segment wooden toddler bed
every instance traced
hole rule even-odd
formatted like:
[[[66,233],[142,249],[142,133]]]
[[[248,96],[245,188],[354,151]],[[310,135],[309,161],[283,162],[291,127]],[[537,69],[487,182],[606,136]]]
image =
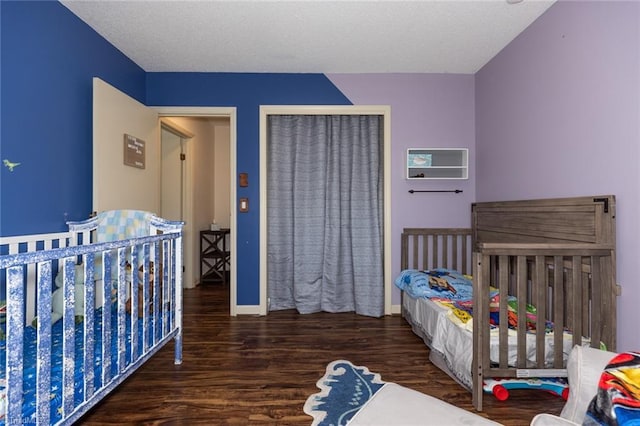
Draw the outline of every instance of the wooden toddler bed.
[[[486,379],[558,377],[566,376],[565,362],[573,345],[588,345],[616,351],[615,196],[598,196],[554,199],[478,203],[472,204],[472,229],[404,229],[402,236],[401,274],[395,282],[402,290],[402,314],[430,348],[430,359],[462,385],[471,390],[475,409],[482,410],[483,386]],[[443,277],[450,281],[452,288],[440,283]],[[435,291],[435,298],[417,297],[429,293]],[[431,275],[419,274],[423,270],[431,270]],[[447,271],[432,271],[443,267]]]
[[[127,210],[103,212],[88,221],[69,223],[70,232],[44,235],[0,238],[0,300],[5,300],[6,322],[0,344],[2,372],[0,379],[0,424],[72,424],[131,374],[171,339],[175,339],[175,364],[182,363],[182,222],[168,221],[146,212]]]

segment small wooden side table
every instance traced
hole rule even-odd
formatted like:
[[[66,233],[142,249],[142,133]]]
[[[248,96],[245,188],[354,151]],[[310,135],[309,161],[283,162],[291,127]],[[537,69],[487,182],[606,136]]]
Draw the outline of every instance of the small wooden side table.
[[[219,230],[204,230],[200,231],[200,283],[221,281],[226,287],[227,281],[227,272],[230,267],[230,251],[227,247],[227,237],[230,233],[230,228],[223,228]]]

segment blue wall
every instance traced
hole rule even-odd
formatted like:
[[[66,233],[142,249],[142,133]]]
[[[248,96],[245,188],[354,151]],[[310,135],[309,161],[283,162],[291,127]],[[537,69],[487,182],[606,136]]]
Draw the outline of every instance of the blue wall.
[[[249,197],[251,209],[246,213],[238,213],[237,222],[237,275],[238,295],[237,304],[242,305],[259,305],[259,213],[260,209],[259,190],[259,105],[350,105],[349,100],[322,74],[292,74],[204,73],[147,73],[147,105],[160,106],[235,106],[237,110],[237,171],[249,173],[251,186],[237,188],[237,197]]]
[[[92,77],[99,77],[144,104],[156,106],[233,106],[237,108],[238,171],[250,173],[252,186],[238,189],[238,197],[250,197],[251,212],[239,214],[237,234],[238,304],[257,305],[259,299],[259,105],[327,104],[342,105],[351,103],[323,74],[152,73],[146,73],[58,2],[49,1],[27,2],[1,1],[0,5],[1,23],[1,61],[0,158],[22,163],[12,171],[2,166],[0,172],[0,236],[66,231],[65,221],[85,219],[92,208]]]
[[[66,220],[87,219],[92,206],[92,77],[99,76],[140,101],[144,98],[145,72],[58,2],[48,1],[0,1],[1,73],[0,158],[22,163],[11,172],[5,166],[0,167],[0,235],[6,236],[34,233],[56,232],[66,230]]]

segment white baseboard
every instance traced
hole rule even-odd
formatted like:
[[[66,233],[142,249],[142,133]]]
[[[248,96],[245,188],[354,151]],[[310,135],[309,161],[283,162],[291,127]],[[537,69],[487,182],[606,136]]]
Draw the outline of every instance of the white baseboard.
[[[260,315],[260,306],[258,305],[236,305],[235,307],[235,311],[236,315]]]

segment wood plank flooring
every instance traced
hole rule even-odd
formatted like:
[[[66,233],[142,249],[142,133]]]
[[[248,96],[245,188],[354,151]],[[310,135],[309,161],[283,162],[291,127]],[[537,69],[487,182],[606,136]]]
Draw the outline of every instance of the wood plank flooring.
[[[308,396],[319,391],[315,383],[324,375],[326,364],[337,359],[345,359],[379,373],[384,381],[397,383],[436,397],[473,412],[470,394],[429,362],[427,348],[399,315],[376,319],[349,313],[339,314],[321,313],[301,316],[294,311],[274,312],[265,317],[253,316],[229,317],[228,291],[220,285],[208,285],[185,291],[184,312],[183,362],[180,366],[173,363],[174,344],[167,345],[101,403],[81,419],[77,424],[94,425],[123,424],[170,425],[310,425],[312,418],[303,412],[303,405]],[[562,399],[545,391],[512,391],[509,400],[501,402],[489,396],[485,397],[485,410],[480,414],[506,425],[528,425],[533,416],[540,412],[559,413],[564,403]],[[434,424],[425,419],[425,425]]]

